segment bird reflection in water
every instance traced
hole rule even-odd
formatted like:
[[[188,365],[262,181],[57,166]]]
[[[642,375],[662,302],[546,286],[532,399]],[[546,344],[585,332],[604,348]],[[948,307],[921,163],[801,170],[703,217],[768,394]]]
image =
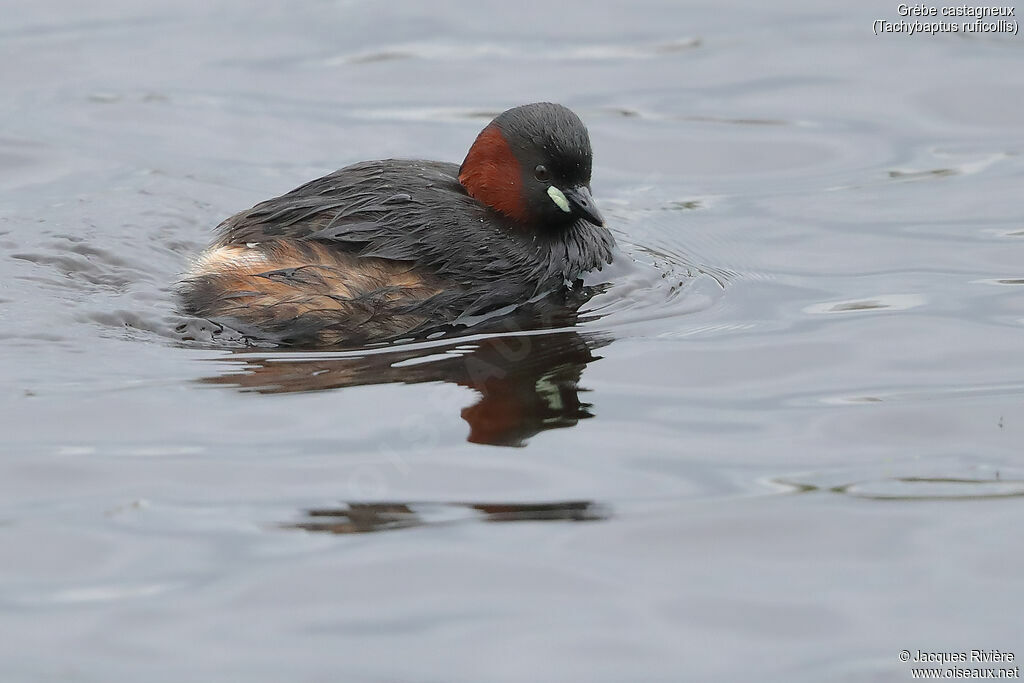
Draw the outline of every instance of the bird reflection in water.
[[[351,503],[335,508],[323,508],[307,510],[303,521],[282,525],[287,528],[336,534],[364,533],[424,526],[432,526],[470,521],[495,522],[539,521],[595,521],[608,519],[610,513],[605,507],[591,501],[568,501],[564,502],[517,504],[481,503]]]
[[[579,381],[586,365],[600,358],[592,352],[610,342],[608,338],[584,335],[572,330],[469,337],[406,349],[396,346],[360,352],[320,353],[277,352],[272,354],[244,351],[230,358],[242,368],[200,380],[205,383],[231,386],[240,390],[269,394],[319,391],[369,384],[447,382],[470,388],[479,395],[477,402],[461,410],[461,416],[470,426],[468,442],[506,446],[523,446],[530,437],[544,430],[574,426],[579,420],[592,417],[591,404],[581,401]]]
[[[580,400],[579,380],[586,365],[601,358],[593,352],[611,342],[611,338],[564,328],[576,322],[575,307],[568,310],[569,317],[555,321],[563,329],[528,331],[516,326],[467,337],[447,339],[406,347],[399,345],[359,351],[313,353],[240,351],[231,359],[239,368],[217,376],[202,378],[202,382],[233,387],[241,391],[268,394],[322,391],[369,384],[445,382],[469,388],[479,394],[476,402],[461,410],[461,417],[469,424],[469,442],[507,446],[524,446],[530,437],[544,430],[572,426],[592,416],[590,404]],[[285,528],[336,534],[362,533],[463,522],[590,521],[609,519],[608,507],[591,501],[560,501],[537,503],[471,503],[351,502],[332,507],[305,510],[300,521],[281,525]]]

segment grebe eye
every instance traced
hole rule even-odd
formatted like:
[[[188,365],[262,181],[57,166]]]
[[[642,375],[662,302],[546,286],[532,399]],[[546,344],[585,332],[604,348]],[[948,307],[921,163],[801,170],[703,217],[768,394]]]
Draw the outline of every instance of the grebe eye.
[[[538,165],[535,169],[535,176],[539,181],[543,182],[547,182],[550,178],[550,174],[544,165]]]

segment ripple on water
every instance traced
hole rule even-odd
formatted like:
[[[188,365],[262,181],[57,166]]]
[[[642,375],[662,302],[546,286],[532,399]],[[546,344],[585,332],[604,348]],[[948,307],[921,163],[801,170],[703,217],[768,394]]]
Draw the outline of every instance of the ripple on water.
[[[616,232],[620,253],[612,264],[601,271],[590,274],[586,279],[587,283],[605,283],[605,288],[581,308],[581,316],[588,326],[610,331],[614,336],[631,334],[631,325],[663,321],[665,329],[678,328],[678,319],[713,308],[723,297],[729,283],[739,275],[736,271],[708,263],[681,241],[674,216],[666,220],[666,208],[675,215],[681,210],[695,210],[704,206],[701,200],[694,200],[686,206],[668,207],[662,204],[652,210],[633,210],[616,222],[620,227]]]
[[[112,602],[155,597],[179,589],[186,584],[169,582],[139,583],[119,583],[114,583],[63,588],[51,591],[20,590],[14,595],[7,597],[5,601],[22,605],[48,605]]]
[[[612,514],[608,507],[591,501],[561,501],[537,503],[432,503],[390,502],[344,503],[334,507],[305,510],[301,521],[282,524],[283,528],[334,534],[367,533],[427,526],[436,526],[470,522],[499,523],[522,522],[579,522],[608,520]]]
[[[983,463],[973,466],[965,466],[966,458],[951,460],[945,468],[934,458],[916,463],[900,463],[885,467],[880,473],[876,467],[788,476],[772,479],[769,483],[800,494],[817,493],[836,494],[865,500],[884,501],[954,501],[993,500],[1024,497],[1024,473],[1011,468],[1002,468]]]
[[[830,396],[820,399],[821,403],[832,405],[841,405],[885,402],[890,403],[902,402],[907,403],[942,400],[955,401],[967,398],[1016,396],[1024,392],[1024,385],[1013,382],[995,384],[967,386],[963,385],[949,386],[931,386],[917,390],[907,389],[900,390],[880,389],[869,394],[844,395]]]
[[[95,288],[120,291],[136,279],[124,272],[109,268],[104,264],[95,262],[86,255],[54,249],[54,252],[17,252],[10,255],[12,259],[24,261],[41,266],[46,266],[56,271],[66,278],[62,280],[33,274],[18,276],[24,279],[69,288],[81,288],[83,284]]]
[[[803,309],[805,313],[817,315],[826,314],[841,314],[860,313],[876,311],[902,311],[924,306],[928,301],[926,296],[918,294],[881,294],[870,298],[828,302],[824,302],[808,306]]]
[[[1024,285],[1024,278],[1015,278],[1005,278],[981,279],[972,281],[971,284],[984,284],[1002,286],[1017,286]]]
[[[862,499],[885,501],[943,501],[995,499],[1024,497],[1024,479],[978,479],[943,477],[908,477],[884,478],[846,483],[825,488],[795,480],[776,479],[777,484],[792,487],[802,493],[817,491],[834,493]]]
[[[474,61],[490,58],[513,58],[534,61],[592,61],[653,59],[683,53],[700,47],[702,43],[699,38],[681,38],[674,40],[649,43],[634,43],[612,42],[566,45],[555,42],[540,44],[525,48],[521,42],[505,44],[496,42],[482,43],[462,43],[420,42],[396,44],[371,50],[303,60],[298,63],[306,68],[331,68],[343,65],[369,65],[400,60],[449,61]]]

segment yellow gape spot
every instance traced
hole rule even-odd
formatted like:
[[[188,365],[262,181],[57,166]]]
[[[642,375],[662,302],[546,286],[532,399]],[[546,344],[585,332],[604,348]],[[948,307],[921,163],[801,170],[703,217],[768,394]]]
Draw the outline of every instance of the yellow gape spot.
[[[550,186],[546,192],[556,205],[564,212],[569,213],[571,210],[569,202],[563,192],[554,186]]]

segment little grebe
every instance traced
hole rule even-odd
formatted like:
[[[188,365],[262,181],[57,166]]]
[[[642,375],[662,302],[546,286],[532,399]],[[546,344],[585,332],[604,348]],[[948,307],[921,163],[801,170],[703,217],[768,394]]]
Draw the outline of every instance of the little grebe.
[[[588,131],[574,112],[559,104],[537,103],[513,108],[496,117],[477,137],[461,166],[446,162],[393,159],[356,163],[226,219],[218,228],[219,239],[197,259],[183,281],[181,292],[186,313],[222,322],[248,335],[293,345],[347,345],[421,336],[467,324],[475,318],[567,290],[585,273],[611,262],[614,244],[590,192],[592,156]]]

